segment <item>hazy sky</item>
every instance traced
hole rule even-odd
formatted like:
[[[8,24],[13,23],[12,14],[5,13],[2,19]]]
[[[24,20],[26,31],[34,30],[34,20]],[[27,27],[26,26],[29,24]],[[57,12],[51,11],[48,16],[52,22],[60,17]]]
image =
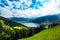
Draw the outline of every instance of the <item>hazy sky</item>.
[[[18,17],[31,18],[35,18],[48,15],[60,14],[60,0],[0,0],[0,16],[3,16],[8,18],[13,17]]]

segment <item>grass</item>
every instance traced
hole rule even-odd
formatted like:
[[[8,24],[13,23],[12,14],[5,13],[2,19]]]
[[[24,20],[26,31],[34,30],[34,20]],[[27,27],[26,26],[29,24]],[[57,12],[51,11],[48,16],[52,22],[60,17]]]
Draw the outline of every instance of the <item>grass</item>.
[[[55,27],[44,30],[33,36],[28,38],[18,39],[19,40],[60,40],[60,25],[59,25],[55,26]]]

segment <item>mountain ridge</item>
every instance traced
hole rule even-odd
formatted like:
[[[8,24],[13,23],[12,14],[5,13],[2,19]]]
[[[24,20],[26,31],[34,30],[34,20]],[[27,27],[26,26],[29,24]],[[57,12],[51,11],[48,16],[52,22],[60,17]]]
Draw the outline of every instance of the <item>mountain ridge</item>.
[[[8,22],[7,26],[8,25],[10,24],[13,25],[11,24],[17,25],[21,25],[27,27],[25,25],[18,23],[14,21],[7,19],[9,18],[5,18],[1,16],[0,15],[0,20],[3,20]],[[5,23],[6,23],[6,22],[5,21]]]
[[[51,22],[59,21],[60,20],[60,16],[59,18],[60,14],[57,15],[50,15],[37,18],[36,19],[31,21],[32,22],[37,23],[41,23],[47,21],[47,20]]]

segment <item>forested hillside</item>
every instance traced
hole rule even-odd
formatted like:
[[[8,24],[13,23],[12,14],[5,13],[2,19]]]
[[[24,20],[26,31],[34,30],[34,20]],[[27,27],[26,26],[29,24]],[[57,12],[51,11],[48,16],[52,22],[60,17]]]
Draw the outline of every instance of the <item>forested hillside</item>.
[[[23,38],[26,35],[27,35],[25,32],[27,32],[28,31],[28,28],[25,26],[21,24],[12,21],[10,20],[0,16],[0,40],[8,40],[9,39],[9,40],[17,40],[18,38]],[[25,34],[24,33],[25,33]]]
[[[42,30],[42,29],[39,28],[41,27],[33,27],[29,28],[31,27],[26,27],[26,26],[16,22],[10,20],[0,16],[0,40],[15,40],[28,37],[32,36]]]

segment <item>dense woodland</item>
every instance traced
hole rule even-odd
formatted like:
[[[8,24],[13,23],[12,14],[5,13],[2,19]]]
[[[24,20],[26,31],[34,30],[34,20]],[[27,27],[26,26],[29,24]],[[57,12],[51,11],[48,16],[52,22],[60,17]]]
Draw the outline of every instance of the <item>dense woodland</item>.
[[[15,40],[28,37],[32,36],[41,31],[45,29],[46,29],[43,23],[42,25],[41,23],[40,27],[27,27],[21,24],[14,22],[2,17],[0,17],[0,40]],[[49,28],[53,27],[57,25],[60,25],[60,24],[53,22],[52,24],[48,25]]]

